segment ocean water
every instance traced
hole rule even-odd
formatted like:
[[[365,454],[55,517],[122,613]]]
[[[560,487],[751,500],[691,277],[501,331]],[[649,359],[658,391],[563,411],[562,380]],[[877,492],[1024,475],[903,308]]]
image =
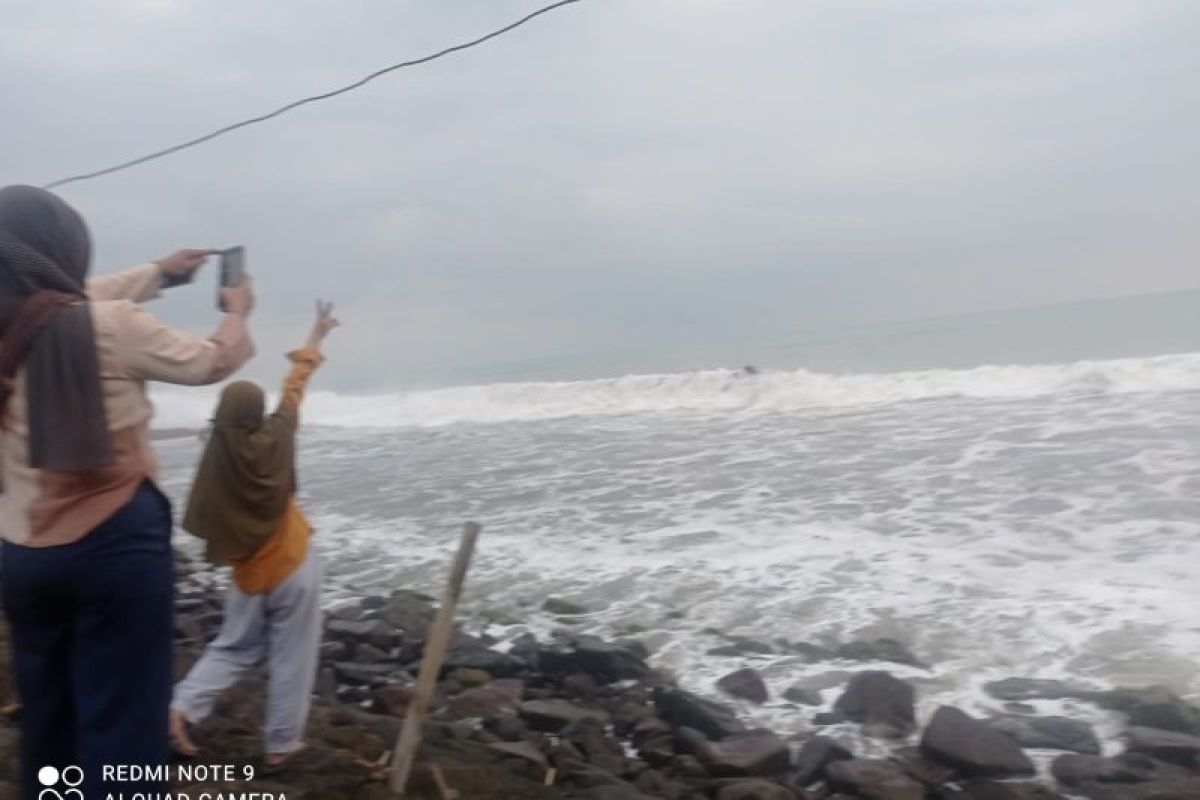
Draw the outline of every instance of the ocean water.
[[[994,318],[957,323],[954,359],[917,344],[904,357],[919,368],[865,371],[774,366],[755,376],[724,369],[566,381],[500,383],[361,397],[315,392],[306,406],[301,471],[303,502],[318,528],[316,541],[327,562],[330,602],[405,586],[438,593],[464,519],[485,525],[464,604],[471,626],[504,636],[556,628],[636,635],[651,647],[655,664],[677,672],[689,687],[709,693],[718,677],[748,663],[762,670],[775,697],[795,682],[817,687],[830,704],[849,673],[866,666],[844,662],[809,664],[789,654],[748,659],[706,655],[727,634],[823,643],[886,635],[906,642],[931,668],[886,667],[918,683],[923,714],[948,701],[979,713],[999,707],[979,690],[985,681],[1013,676],[1065,678],[1098,686],[1163,684],[1200,701],[1200,316],[1195,292],[1178,297],[1106,307],[1104,346],[1080,334],[1078,307],[1061,316],[1059,338],[1045,318],[1041,330],[1069,360],[1038,360],[1031,336],[1014,336],[1011,361],[996,351],[1004,337]],[[196,436],[160,442],[168,491],[182,498],[200,446]],[[208,398],[165,391],[158,396],[164,426],[193,425],[208,416]],[[784,733],[805,728],[814,711],[778,700],[741,711]],[[1090,719],[1111,734],[1118,721],[1086,705],[1058,702],[1040,708]],[[590,612],[572,621],[546,615],[540,606],[550,595],[577,602]],[[898,352],[894,332],[857,333],[866,346]],[[1028,333],[1019,313],[1006,323]]]

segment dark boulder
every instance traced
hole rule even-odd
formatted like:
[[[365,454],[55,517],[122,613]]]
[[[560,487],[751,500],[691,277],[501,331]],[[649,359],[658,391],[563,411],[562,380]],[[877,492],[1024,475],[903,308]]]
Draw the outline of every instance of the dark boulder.
[[[853,752],[832,739],[822,736],[816,736],[803,744],[797,752],[792,772],[788,780],[789,785],[798,788],[803,788],[811,785],[821,778],[827,765],[835,761],[853,759]]]
[[[336,676],[341,683],[355,685],[376,685],[404,675],[405,674],[394,665],[384,664],[360,664],[352,662],[335,662],[332,666]]]
[[[382,607],[378,607],[370,612],[373,616],[391,626],[402,631],[415,638],[424,639],[438,612],[430,598],[419,593],[401,590],[394,593]]]
[[[951,795],[956,800],[1066,800],[1063,796],[1042,784],[1024,782],[1020,783],[983,781],[969,784],[962,788],[958,793]]]
[[[1169,763],[1200,770],[1200,738],[1186,734],[1143,727],[1132,727],[1125,733],[1129,752],[1147,755]]]
[[[1074,787],[1092,783],[1130,784],[1152,781],[1164,776],[1164,768],[1175,770],[1145,755],[1127,753],[1110,758],[1085,755],[1063,755],[1054,760],[1051,767],[1051,772],[1055,779],[1065,786]]]
[[[491,649],[476,641],[466,640],[455,644],[447,654],[442,669],[443,674],[449,674],[459,669],[482,670],[496,677],[510,677],[520,674],[528,669],[528,664],[521,659],[508,653],[503,653]]]
[[[1101,746],[1091,726],[1082,721],[1056,716],[1038,717],[1034,716],[1004,715],[987,720],[990,726],[1013,737],[1023,748],[1061,750],[1083,754],[1100,755]]]
[[[927,787],[908,776],[896,763],[886,760],[862,759],[833,761],[825,770],[826,778],[832,787],[848,791],[865,800],[925,800]]]
[[[736,657],[743,656],[774,655],[775,649],[769,644],[750,639],[732,639],[728,644],[713,648],[707,651],[707,655]]]
[[[588,720],[596,720],[605,724],[609,723],[609,715],[602,710],[584,708],[565,700],[550,699],[526,701],[519,706],[519,714],[532,729],[550,733],[559,733],[570,724]]]
[[[356,644],[360,642],[365,642],[382,649],[390,649],[400,644],[403,639],[403,633],[383,622],[376,620],[345,621],[341,620],[331,620],[325,627],[325,632],[327,636],[333,639]]]
[[[1009,678],[1002,680],[986,683],[983,688],[988,694],[997,699],[1007,701],[1078,699],[1087,698],[1095,694],[1092,690],[1062,681],[1041,679]]]
[[[465,719],[472,718],[487,719],[516,713],[520,700],[520,693],[516,695],[490,684],[485,686],[470,688],[449,699],[447,703],[447,710],[455,719]]]
[[[765,703],[770,698],[766,685],[758,671],[751,668],[745,668],[729,674],[717,681],[717,687],[730,696],[759,704]]]
[[[834,710],[850,720],[862,723],[865,735],[886,738],[902,738],[912,733],[915,728],[915,710],[916,692],[912,685],[882,671],[869,671],[856,674],[851,680],[845,691],[835,703]]]
[[[659,716],[674,727],[684,726],[696,729],[710,739],[719,740],[746,729],[728,707],[699,697],[686,691],[670,687],[661,687],[654,692],[654,702]]]
[[[1078,794],[1090,800],[1197,800],[1200,796],[1200,777],[1189,776],[1137,784],[1122,785],[1112,784],[1087,784],[1075,789]]]
[[[992,728],[985,722],[975,719],[955,708],[944,706],[937,710],[925,731],[920,744],[922,753],[933,760],[955,768],[965,777],[987,778],[1032,775],[1035,771],[1033,764],[1017,742],[1011,737]]]
[[[549,675],[560,677],[576,674],[589,675],[598,685],[608,685],[622,680],[639,679],[647,675],[650,671],[642,656],[627,647],[610,643],[593,636],[578,636],[562,639],[544,647],[537,647],[535,661],[539,669]]]
[[[797,796],[785,787],[772,782],[761,780],[740,780],[727,783],[718,788],[714,800],[796,800]]]
[[[835,653],[836,657],[847,660],[865,662],[888,662],[928,669],[926,665],[922,662],[902,643],[896,640],[888,638],[881,638],[874,640],[854,641],[839,646]]]
[[[1200,736],[1200,710],[1184,701],[1168,689],[1159,685],[1146,688],[1136,689],[1123,688],[1094,694],[1092,698],[1101,707],[1126,713],[1131,725],[1158,729]]]
[[[783,698],[788,701],[800,705],[812,706],[816,707],[822,705],[824,701],[820,692],[814,689],[800,685],[794,685],[783,691]]]
[[[699,743],[696,754],[699,759],[713,775],[721,777],[757,777],[779,775],[788,770],[790,763],[790,751],[787,743],[774,733],[768,730],[759,729],[731,734],[720,741]]]
[[[551,598],[547,599],[543,604],[542,609],[548,613],[560,616],[579,616],[588,614],[589,610],[581,605],[559,598]]]
[[[946,783],[957,778],[956,770],[943,764],[932,760],[923,755],[918,747],[902,747],[892,751],[891,758],[905,773],[922,784],[933,787]]]

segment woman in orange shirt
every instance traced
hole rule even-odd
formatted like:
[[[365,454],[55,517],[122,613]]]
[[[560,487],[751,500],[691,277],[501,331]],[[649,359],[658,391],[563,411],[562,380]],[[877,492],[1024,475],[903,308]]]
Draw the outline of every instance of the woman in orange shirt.
[[[267,765],[276,766],[304,747],[303,736],[316,670],[322,627],[320,604],[321,564],[309,546],[311,528],[295,501],[295,443],[301,401],[309,378],[322,361],[321,346],[325,337],[340,323],[332,316],[332,305],[318,302],[316,322],[305,346],[289,354],[292,366],[285,380],[280,404],[274,413],[264,418],[265,394],[257,385],[240,380],[224,388],[190,496],[182,527],[206,541],[206,557],[212,564],[233,566],[222,629],[185,679],[176,686],[169,720],[173,747],[186,756],[199,753],[186,728],[208,717],[219,695],[260,662],[267,661],[269,674],[265,752]]]

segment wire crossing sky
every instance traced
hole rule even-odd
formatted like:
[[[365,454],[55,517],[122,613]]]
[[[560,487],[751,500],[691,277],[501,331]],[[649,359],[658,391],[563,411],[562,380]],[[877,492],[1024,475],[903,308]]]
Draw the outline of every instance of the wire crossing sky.
[[[204,135],[184,142],[107,168],[60,179],[44,185],[43,188],[50,189],[111,174],[144,164],[202,144],[242,128],[248,127],[268,121],[302,106],[327,99],[353,91],[383,76],[404,68],[423,64],[482,44],[516,29],[541,16],[562,7],[580,2],[582,0],[561,0],[537,10],[506,26],[476,39],[447,48],[427,56],[391,65],[376,71],[352,83],[334,90],[293,101],[271,112],[228,125]]]

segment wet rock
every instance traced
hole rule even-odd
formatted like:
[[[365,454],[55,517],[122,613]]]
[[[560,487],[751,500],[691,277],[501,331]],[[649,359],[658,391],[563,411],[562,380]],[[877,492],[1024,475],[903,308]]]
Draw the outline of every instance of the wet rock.
[[[829,737],[817,736],[804,743],[796,754],[793,770],[788,780],[789,785],[798,788],[803,788],[811,785],[821,778],[827,765],[835,761],[853,759],[853,752]]]
[[[368,664],[376,664],[386,662],[392,660],[387,653],[369,643],[361,643],[355,648],[354,655],[354,660],[359,663]]]
[[[385,650],[398,646],[403,641],[403,634],[399,631],[385,623],[377,620],[345,621],[338,620],[331,620],[325,627],[326,635],[331,638],[354,644],[365,642]]]
[[[1200,769],[1200,738],[1186,734],[1143,727],[1132,727],[1125,734],[1129,752],[1147,755],[1169,763],[1191,768]]]
[[[509,654],[521,659],[533,668],[538,670],[542,669],[538,657],[541,646],[536,637],[530,633],[525,633],[512,640],[509,650]]]
[[[951,796],[957,800],[1065,800],[1065,798],[1048,787],[1037,783],[979,782],[966,785],[961,791]]]
[[[321,667],[318,671],[316,682],[314,688],[314,693],[320,698],[326,702],[335,702],[337,697],[338,687],[337,675],[331,667]]]
[[[551,700],[533,700],[522,703],[519,708],[520,715],[532,729],[556,734],[571,724],[587,720],[595,720],[607,724],[610,718],[606,712],[600,710],[584,708],[565,700],[549,699]]]
[[[793,685],[784,691],[783,698],[796,704],[817,707],[822,705],[824,701],[820,692],[814,689],[799,685]]]
[[[896,640],[888,638],[881,638],[876,640],[862,641],[855,641],[841,645],[834,653],[837,658],[855,661],[871,661],[888,662],[928,669],[927,665],[922,662],[902,643]]]
[[[891,755],[892,760],[907,774],[915,780],[928,786],[935,787],[953,780],[957,777],[956,771],[952,768],[934,761],[924,756],[918,748],[912,747],[894,749]]]
[[[740,656],[771,655],[775,654],[775,649],[767,643],[749,639],[734,639],[727,644],[713,648],[707,651],[707,655],[736,657]]]
[[[781,651],[790,655],[799,656],[808,663],[817,663],[834,659],[835,652],[825,647],[807,642],[792,642],[785,640],[777,640]]]
[[[523,660],[510,654],[492,650],[474,641],[468,641],[456,645],[446,656],[443,667],[443,673],[448,674],[460,669],[479,670],[497,677],[510,677],[518,675],[527,670],[528,666]]]
[[[1181,777],[1177,778],[1138,784],[1121,785],[1111,784],[1087,784],[1076,788],[1076,792],[1089,800],[1197,800],[1200,796],[1200,777]]]
[[[1024,748],[1059,750],[1096,755],[1101,754],[1101,746],[1091,726],[1081,721],[1057,716],[1035,717],[1004,715],[987,720],[990,726],[1013,737]]]
[[[562,739],[574,745],[592,765],[613,773],[618,774],[625,772],[625,749],[623,744],[608,734],[608,724],[606,720],[596,719],[586,719],[570,724],[557,735]]]
[[[989,778],[994,777],[1013,777],[1035,774],[1034,765],[1013,738],[990,727],[984,722],[973,718],[955,708],[944,706],[937,710],[925,731],[921,741],[921,751],[926,757],[955,768],[965,777]]]
[[[770,730],[759,729],[734,733],[717,742],[704,742],[698,747],[696,755],[712,774],[720,777],[767,776],[783,774],[789,768],[790,752],[786,742]]]
[[[812,724],[817,727],[825,727],[843,724],[851,720],[842,712],[833,711],[831,712],[822,712],[813,716],[812,720]]]
[[[868,671],[856,674],[851,680],[846,690],[835,703],[834,710],[850,720],[862,723],[865,735],[886,738],[904,738],[915,730],[915,689],[909,684],[884,671]]]
[[[611,644],[593,636],[578,636],[571,643],[583,671],[591,675],[602,685],[624,680],[631,680],[643,677],[650,671],[645,662],[646,654],[644,648],[638,651],[641,643]]]
[[[1132,754],[1123,754],[1112,758],[1084,755],[1063,755],[1054,760],[1051,767],[1052,774],[1056,780],[1069,788],[1091,783],[1112,783],[1119,784],[1147,782],[1155,779],[1160,773],[1160,764],[1147,756]]]
[[[1119,689],[1094,694],[1093,698],[1101,707],[1126,713],[1131,725],[1158,729],[1200,736],[1200,710],[1187,703],[1165,687],[1154,686],[1142,689]]]
[[[614,783],[603,784],[586,789],[580,796],[586,800],[655,800],[654,798],[643,794],[632,784],[622,781],[618,781]]]
[[[717,687],[730,696],[759,704],[765,703],[769,696],[768,690],[759,672],[751,668],[745,668],[726,675],[717,681]]]
[[[351,622],[362,621],[365,617],[365,611],[362,605],[345,604],[326,611],[326,618],[331,621],[338,621]]]
[[[471,688],[483,686],[491,682],[493,678],[491,674],[483,670],[465,668],[461,668],[452,671],[447,678],[466,688]]]
[[[394,665],[384,664],[360,664],[352,662],[336,662],[332,665],[337,678],[343,683],[357,685],[374,685],[385,681],[396,676],[399,672]]]
[[[719,740],[746,729],[728,707],[699,697],[686,691],[669,687],[662,687],[655,691],[654,700],[659,716],[674,727],[684,726],[696,729],[710,739]]]
[[[414,592],[401,590],[393,593],[384,606],[376,609],[372,612],[378,620],[415,638],[424,639],[436,615],[436,609],[430,597]]]
[[[503,714],[495,716],[484,718],[483,727],[503,741],[513,742],[524,740],[529,732],[528,726],[518,717],[514,715]]]
[[[927,787],[909,777],[897,764],[885,760],[863,759],[833,761],[825,770],[826,778],[833,787],[849,791],[866,800],[925,800]]]
[[[581,672],[592,677],[599,685],[608,685],[619,681],[641,679],[650,672],[643,656],[626,647],[610,643],[593,636],[576,636],[558,642],[552,645],[538,649],[537,660],[540,669],[548,674],[562,676]]]
[[[589,610],[582,606],[560,598],[550,597],[543,604],[542,609],[548,613],[560,616],[580,616],[588,614]]]
[[[330,640],[322,643],[320,647],[319,656],[320,661],[324,662],[335,661],[340,661],[348,659],[350,655],[350,648],[345,641]]]
[[[986,683],[983,688],[988,694],[997,699],[1007,701],[1013,701],[1075,699],[1085,699],[1095,694],[1091,689],[1062,681],[1054,680],[1019,678],[1010,678]]]
[[[394,684],[375,688],[371,693],[372,708],[375,713],[401,718],[405,716],[413,695],[413,688],[409,686]]]
[[[468,689],[447,700],[447,712],[456,719],[465,719],[472,718],[487,719],[517,712],[520,697],[515,698],[508,693],[491,686],[485,686]]]
[[[508,756],[519,758],[544,767],[548,765],[545,754],[535,745],[527,741],[497,743],[489,745],[489,750]]]
[[[778,784],[762,780],[740,780],[727,783],[719,788],[715,796],[715,800],[796,800],[797,795],[785,787]]]

